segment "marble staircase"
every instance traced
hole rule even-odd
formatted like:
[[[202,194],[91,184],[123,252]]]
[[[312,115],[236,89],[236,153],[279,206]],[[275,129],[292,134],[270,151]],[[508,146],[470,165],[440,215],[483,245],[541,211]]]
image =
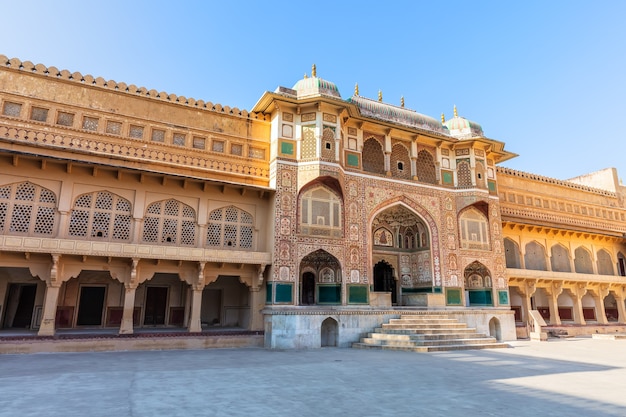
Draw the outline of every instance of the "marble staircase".
[[[443,314],[431,315],[403,315],[398,319],[392,319],[357,342],[353,344],[353,348],[399,350],[423,352],[480,349],[503,348],[510,347],[505,343],[499,342],[494,338],[477,332],[476,329],[467,327],[467,324]]]

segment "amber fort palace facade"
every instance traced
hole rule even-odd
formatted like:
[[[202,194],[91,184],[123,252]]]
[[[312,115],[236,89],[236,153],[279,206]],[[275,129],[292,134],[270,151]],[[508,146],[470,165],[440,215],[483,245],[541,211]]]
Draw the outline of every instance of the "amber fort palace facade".
[[[0,56],[0,339],[19,330],[36,338],[80,330],[127,335],[172,329],[193,334],[232,329],[259,336],[256,343],[273,349],[349,345],[393,317],[442,312],[502,341],[526,337],[533,312],[544,318],[546,328],[575,334],[622,331],[626,328],[625,189],[613,168],[564,181],[504,168],[500,165],[516,155],[506,150],[503,142],[487,137],[480,125],[454,113],[452,118],[432,118],[399,105],[359,96],[358,85],[350,98],[341,95],[337,86],[312,72],[291,86],[264,93],[249,111]]]

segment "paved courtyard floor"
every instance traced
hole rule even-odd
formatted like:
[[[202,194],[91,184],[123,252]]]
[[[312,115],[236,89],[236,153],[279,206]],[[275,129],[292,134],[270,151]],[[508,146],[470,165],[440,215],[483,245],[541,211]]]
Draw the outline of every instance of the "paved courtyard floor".
[[[0,416],[70,417],[215,416],[574,416],[626,416],[626,340],[596,340],[588,337],[541,342],[514,341],[511,349],[433,353],[418,353],[329,348],[299,351],[273,351],[261,349],[230,349],[13,355],[0,355]]]

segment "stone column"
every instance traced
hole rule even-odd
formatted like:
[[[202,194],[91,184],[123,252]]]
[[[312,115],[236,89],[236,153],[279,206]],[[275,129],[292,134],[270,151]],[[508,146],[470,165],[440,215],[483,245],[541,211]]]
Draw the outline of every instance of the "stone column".
[[[264,279],[264,273],[266,266],[264,263],[257,266],[257,279],[253,279],[253,283],[250,289],[250,315],[249,330],[263,330],[264,326],[263,316],[261,311],[265,304],[264,300],[261,297],[260,289]]]
[[[53,336],[55,333],[55,321],[60,287],[60,283],[47,283],[40,327],[38,333],[39,336]]]
[[[604,288],[601,286],[593,290],[591,294],[594,299],[595,308],[596,314],[596,319],[599,324],[608,324],[608,320],[606,316],[605,306],[604,302],[604,298],[608,295],[608,286]]]
[[[586,293],[587,291],[584,284],[577,284],[569,291],[572,293],[574,304],[574,320],[576,324],[585,325],[587,324],[584,318],[582,306],[582,298]]]
[[[386,176],[390,177],[392,176],[391,167],[391,152],[384,151],[384,168]]]
[[[59,292],[61,284],[58,278],[59,260],[60,262],[61,255],[56,255],[52,254],[52,264],[50,270],[50,278],[47,283],[40,327],[38,333],[39,336],[53,336],[55,333],[55,323]]]
[[[625,296],[626,291],[624,291],[623,287],[619,287],[612,290],[617,305],[618,311],[618,323],[622,324],[626,324],[626,311]]]
[[[548,288],[545,288],[546,293],[548,296],[549,307],[550,313],[550,324],[555,325],[560,325],[561,321],[560,316],[558,310],[558,296],[563,292],[562,284],[552,282]]]
[[[134,328],[134,324],[133,320],[136,289],[136,285],[132,284],[125,284],[125,292],[123,312],[122,320],[120,325],[119,334],[133,334]]]
[[[201,311],[202,297],[203,287],[193,286],[192,288],[191,307],[189,323],[188,330],[191,333],[198,333],[202,331],[201,324]]]
[[[532,310],[531,298],[536,291],[535,282],[525,281],[516,287],[518,293],[523,297],[522,306],[522,320],[528,324],[530,320],[530,310]]]
[[[204,262],[199,262],[198,267],[198,274],[195,285],[190,286],[192,290],[191,301],[191,306],[188,327],[188,331],[191,333],[197,333],[202,332],[201,319],[202,293],[205,285],[204,270],[206,263]]]

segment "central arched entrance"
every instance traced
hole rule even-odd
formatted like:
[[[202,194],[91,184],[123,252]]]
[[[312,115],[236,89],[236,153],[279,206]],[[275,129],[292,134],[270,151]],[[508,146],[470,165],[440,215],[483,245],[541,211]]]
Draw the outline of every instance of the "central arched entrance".
[[[304,256],[300,264],[299,299],[300,305],[333,304],[342,304],[342,289],[341,291],[342,279],[341,265],[338,260],[333,255],[321,249]]]
[[[391,293],[391,303],[395,305],[412,305],[414,299],[423,293],[429,293],[434,291],[431,239],[431,232],[425,220],[412,209],[400,203],[391,206],[381,211],[373,218],[371,226],[372,250],[371,260],[373,268],[373,291]]]
[[[390,264],[384,261],[379,261],[374,267],[374,292],[391,292],[391,299],[393,304],[397,304],[397,296],[396,285],[395,280],[393,274],[393,269]]]
[[[465,283],[465,288],[469,306],[493,306],[493,299],[491,274],[488,268],[478,261],[474,261],[466,267],[464,271]]]

